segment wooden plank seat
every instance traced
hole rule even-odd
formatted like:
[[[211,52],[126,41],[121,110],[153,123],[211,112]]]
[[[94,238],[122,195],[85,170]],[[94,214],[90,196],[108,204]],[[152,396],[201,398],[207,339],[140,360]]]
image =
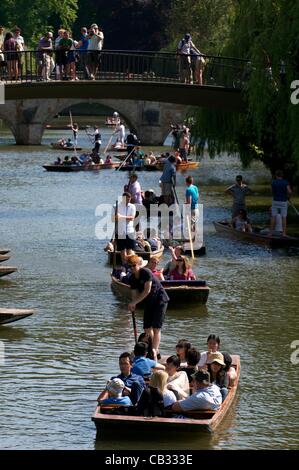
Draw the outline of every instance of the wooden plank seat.
[[[167,417],[171,417],[174,415],[179,415],[177,414],[183,415],[189,418],[192,418],[197,419],[201,417],[203,416],[201,415],[214,415],[219,410],[201,410],[183,411],[175,412],[170,409],[165,409],[164,412]]]

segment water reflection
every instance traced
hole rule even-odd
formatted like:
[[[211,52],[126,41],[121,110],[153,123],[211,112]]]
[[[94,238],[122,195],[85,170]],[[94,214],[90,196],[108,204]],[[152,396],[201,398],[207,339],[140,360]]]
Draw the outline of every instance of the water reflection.
[[[118,372],[118,356],[122,351],[133,351],[134,339],[131,316],[127,311],[127,302],[115,296],[110,287],[110,271],[103,248],[106,242],[97,240],[94,231],[97,220],[94,214],[96,204],[114,202],[118,191],[127,181],[127,175],[106,170],[97,174],[47,174],[41,166],[57,156],[46,147],[30,148],[0,147],[2,183],[0,187],[1,208],[0,241],[12,250],[11,263],[21,269],[7,280],[0,280],[0,303],[7,306],[36,308],[37,314],[15,325],[0,328],[0,340],[5,342],[6,361],[1,368],[1,399],[0,410],[2,421],[0,447],[4,449],[38,449],[147,448],[151,449],[266,448],[294,448],[298,446],[297,423],[299,404],[297,381],[298,367],[290,364],[291,342],[299,338],[298,311],[298,249],[272,251],[264,248],[223,238],[215,233],[212,222],[229,216],[231,200],[223,194],[224,187],[233,181],[240,168],[238,161],[230,158],[205,160],[193,174],[199,183],[204,204],[204,228],[207,256],[197,259],[194,266],[196,274],[207,281],[211,289],[207,306],[187,306],[183,309],[169,309],[162,335],[162,354],[174,354],[176,341],[185,336],[200,350],[205,350],[209,333],[220,334],[222,350],[240,354],[242,366],[239,400],[214,435],[183,436],[175,441],[165,436],[151,436],[150,441],[141,436],[135,441],[122,437],[95,441],[95,427],[89,418],[95,407],[96,397],[108,378]],[[269,174],[257,164],[242,174],[255,186],[257,194],[249,199],[252,217],[261,218],[260,207],[266,207],[270,199],[263,194],[259,199],[258,190],[268,184]],[[142,187],[159,191],[159,174],[144,171],[139,177]],[[184,175],[179,174],[177,194],[181,200],[184,196]],[[142,310],[137,312],[137,330],[142,331]],[[49,144],[58,133],[44,136],[44,142]]]

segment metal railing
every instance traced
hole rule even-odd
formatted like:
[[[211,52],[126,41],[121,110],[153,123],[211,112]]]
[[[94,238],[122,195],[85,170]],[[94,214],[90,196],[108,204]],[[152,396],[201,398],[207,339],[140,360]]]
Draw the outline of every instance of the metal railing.
[[[202,82],[196,83],[197,60],[195,56],[186,56],[165,52],[104,50],[100,52],[94,51],[71,51],[67,52],[61,51],[46,52],[29,50],[20,52],[4,52],[4,62],[0,67],[0,76],[1,80],[8,83],[13,82],[29,82],[57,80],[110,80],[125,81],[130,80],[142,82],[177,83],[183,82],[189,85],[207,85],[241,89],[249,77],[248,60],[217,56],[204,55],[204,62],[200,66],[202,70]]]

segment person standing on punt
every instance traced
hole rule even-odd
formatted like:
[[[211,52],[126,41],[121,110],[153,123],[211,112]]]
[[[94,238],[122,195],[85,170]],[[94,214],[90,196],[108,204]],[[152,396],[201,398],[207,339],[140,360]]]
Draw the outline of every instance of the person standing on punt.
[[[174,188],[176,184],[176,165],[175,167],[176,159],[174,156],[170,156],[167,160],[164,165],[163,172],[160,180],[161,182],[161,190],[164,201],[167,205],[171,205],[174,200]]]
[[[233,199],[232,214],[232,218],[233,218],[239,215],[241,209],[246,210],[246,205],[245,201],[246,195],[252,192],[249,187],[245,184],[244,184],[242,175],[237,175],[236,178],[236,183],[226,189],[226,192],[232,195]]]
[[[280,169],[275,172],[275,178],[272,182],[272,194],[273,198],[272,203],[272,210],[271,225],[270,229],[269,236],[271,236],[275,228],[276,218],[279,212],[281,214],[282,222],[282,236],[285,237],[286,235],[287,216],[288,204],[288,199],[292,192],[288,181],[284,177],[283,173]]]
[[[138,256],[134,255],[128,258],[128,262],[131,268],[132,274],[129,281],[132,293],[132,301],[128,306],[129,311],[135,311],[137,304],[144,300],[144,310],[143,325],[145,332],[151,335],[153,339],[153,348],[158,352],[161,339],[161,330],[164,320],[169,300],[168,296],[158,279],[155,278],[150,270],[145,268],[141,268]]]

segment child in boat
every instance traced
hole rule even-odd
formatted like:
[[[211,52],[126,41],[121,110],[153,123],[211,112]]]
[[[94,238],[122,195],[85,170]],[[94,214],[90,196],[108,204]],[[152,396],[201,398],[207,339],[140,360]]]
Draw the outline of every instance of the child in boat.
[[[112,164],[112,157],[109,155],[107,155],[105,160],[105,164]]]
[[[198,368],[198,366],[197,365],[200,359],[200,352],[195,348],[191,348],[186,352],[186,357],[187,365],[182,367],[182,364],[179,369],[180,370],[185,371],[188,377],[189,381],[190,384],[193,380],[192,375],[197,372]]]
[[[188,259],[184,256],[181,256],[177,258],[176,263],[176,267],[170,273],[170,279],[173,280],[195,280],[196,278],[191,268],[190,267]]]
[[[180,360],[178,356],[174,355],[167,358],[166,363],[166,371],[168,374],[167,386],[168,390],[173,391],[176,396],[178,400],[183,399],[189,396],[190,394],[189,382],[187,374],[183,371],[179,371],[180,364]]]
[[[138,343],[141,342],[147,344],[148,350],[147,348],[147,353],[146,357],[155,361],[157,361],[157,353],[155,349],[153,349],[152,344],[152,337],[148,333],[144,332],[140,334],[138,338]]]
[[[236,230],[244,232],[252,232],[252,228],[249,220],[247,216],[247,213],[245,209],[240,209],[239,214],[235,217],[232,220],[232,225]]]
[[[188,350],[192,347],[192,343],[185,339],[179,339],[176,346],[176,351],[177,355],[180,359],[180,367],[186,367],[187,365],[187,354]]]
[[[119,405],[130,406],[132,405],[131,399],[127,396],[122,396],[122,393],[125,386],[124,382],[120,379],[119,378],[115,378],[107,382],[106,390],[108,391],[108,398],[103,400],[100,400],[100,405],[119,404]]]
[[[165,371],[160,370],[154,372],[151,377],[148,387],[144,390],[138,403],[137,410],[137,414],[145,416],[163,416],[164,412],[164,409],[169,407],[176,402],[176,398],[175,394],[171,391],[167,389],[167,385],[168,375]]]
[[[210,334],[207,340],[207,343],[208,351],[201,352],[200,360],[198,364],[199,369],[200,368],[205,368],[208,360],[211,354],[218,351],[220,346],[220,337],[213,334]]]
[[[219,351],[211,354],[209,358],[207,363],[208,369],[207,369],[210,374],[211,382],[218,386],[220,390],[222,397],[222,401],[224,401],[228,393],[229,378],[225,369],[225,364],[223,355]]]
[[[236,377],[237,379],[237,374],[235,368],[231,365],[232,363],[232,359],[230,355],[228,353],[224,352],[223,355],[225,366],[224,370],[227,374],[229,381],[228,385],[229,387],[233,387],[235,383]]]
[[[140,342],[135,344],[134,351],[134,358],[132,372],[143,377],[148,377],[152,374],[152,369],[156,369],[163,370],[165,369],[164,365],[157,363],[155,360],[149,359],[146,357],[148,350],[148,345],[142,342]]]

